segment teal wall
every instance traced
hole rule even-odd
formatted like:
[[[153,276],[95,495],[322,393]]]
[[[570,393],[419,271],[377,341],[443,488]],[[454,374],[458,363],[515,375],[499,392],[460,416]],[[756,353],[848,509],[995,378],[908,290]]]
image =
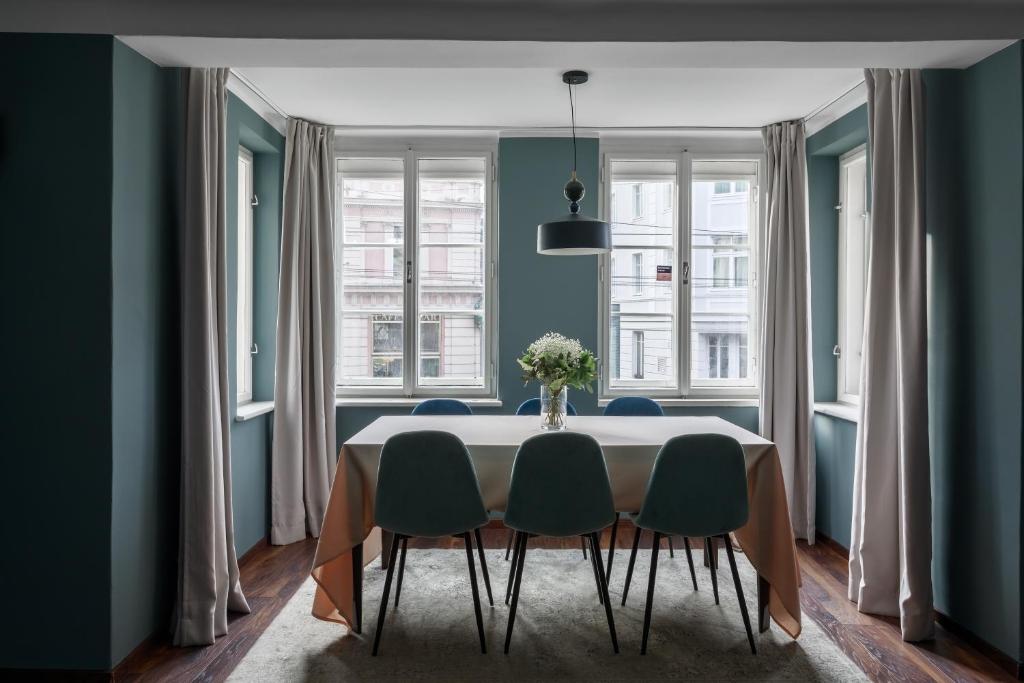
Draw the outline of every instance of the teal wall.
[[[934,524],[934,583],[936,608],[1016,659],[1021,660],[1021,573],[1022,295],[1024,207],[1024,173],[1021,46],[1019,42],[965,71],[926,71],[928,115],[928,232],[932,268],[929,361]]]
[[[571,170],[572,146],[571,138],[504,138],[499,141],[498,176],[499,263],[498,282],[499,298],[498,369],[500,409],[473,409],[480,413],[513,413],[521,402],[538,394],[536,382],[524,387],[516,358],[534,340],[550,330],[578,338],[596,353],[598,338],[598,273],[596,256],[555,257],[536,254],[536,228],[539,223],[567,213],[567,202],[561,192]],[[582,204],[584,214],[598,215],[599,152],[597,139],[578,139],[578,173],[589,190]],[[337,429],[339,445],[381,415],[409,414],[410,408],[368,408],[340,407],[337,412]],[[749,407],[667,409],[669,414],[718,415],[755,432],[757,428],[757,408]],[[581,414],[600,414],[596,395],[572,390],[569,397]]]
[[[237,229],[238,207],[236,200],[238,183],[237,153],[240,144],[254,154],[254,187],[260,203],[254,210],[253,338],[260,351],[253,358],[254,401],[273,401],[281,212],[285,138],[233,94],[229,94],[227,116],[227,245],[228,355],[231,396],[235,396],[236,376]],[[232,476],[232,495],[236,551],[240,556],[264,538],[268,533],[269,475],[273,413],[268,413],[243,422],[231,422]]]
[[[0,586],[4,586],[4,618],[0,620],[0,667],[105,669],[109,662],[111,557],[111,342],[112,320],[111,251],[111,79],[112,41],[111,37],[0,34],[0,187],[3,245],[0,249],[0,290],[3,300],[5,334],[0,335],[0,354],[6,361],[0,407],[4,476],[0,478],[0,533],[5,545],[0,562]]]
[[[162,69],[114,39],[112,73],[112,155],[111,220],[112,310],[112,496],[110,560],[111,568],[111,626],[110,665],[117,663],[145,638],[169,624],[176,583],[180,441],[180,395],[178,273],[179,173],[183,103],[179,69]]]
[[[863,104],[807,139],[808,196],[811,266],[813,382],[815,402],[834,402],[837,398],[837,363],[832,351],[838,340],[838,212],[839,156],[867,142],[868,133],[867,107]],[[851,526],[856,423],[816,412],[813,427],[816,457],[816,530],[848,548]]]

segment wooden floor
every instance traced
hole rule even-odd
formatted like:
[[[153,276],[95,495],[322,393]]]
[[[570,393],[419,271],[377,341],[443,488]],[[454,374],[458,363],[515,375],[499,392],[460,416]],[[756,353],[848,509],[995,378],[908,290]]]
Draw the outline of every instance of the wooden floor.
[[[897,620],[863,615],[846,598],[846,558],[825,544],[810,546],[802,542],[797,545],[803,577],[801,601],[805,616],[812,619],[875,681],[1010,681],[1014,679],[967,643],[939,627],[935,641],[921,645],[903,643]],[[163,641],[151,642],[139,648],[114,671],[114,680],[223,681],[307,577],[315,549],[314,540],[281,547],[263,546],[248,554],[241,565],[241,582],[253,613],[232,618],[230,633],[208,648],[175,648]],[[508,533],[499,526],[483,530],[484,545],[489,548],[505,548]],[[410,541],[411,548],[462,547],[459,539],[421,540]],[[538,539],[533,547],[579,549],[578,539]],[[617,536],[617,548],[629,550],[633,532],[624,521]],[[493,567],[491,577],[500,584],[505,572]],[[622,581],[622,568],[617,565],[612,577]]]

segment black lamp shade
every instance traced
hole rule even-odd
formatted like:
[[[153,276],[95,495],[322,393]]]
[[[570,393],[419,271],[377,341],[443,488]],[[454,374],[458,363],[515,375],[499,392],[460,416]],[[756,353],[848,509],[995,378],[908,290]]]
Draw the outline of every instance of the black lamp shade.
[[[611,232],[609,223],[578,214],[567,214],[561,218],[538,225],[537,236],[537,253],[548,255],[589,255],[606,253],[611,250]]]

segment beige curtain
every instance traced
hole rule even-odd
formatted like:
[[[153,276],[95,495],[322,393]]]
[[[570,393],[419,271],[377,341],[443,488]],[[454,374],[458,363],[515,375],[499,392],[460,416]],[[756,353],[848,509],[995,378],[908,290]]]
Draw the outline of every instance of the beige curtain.
[[[760,380],[760,403],[759,420],[761,434],[778,446],[794,535],[813,544],[815,537],[815,459],[812,426],[813,402],[812,381],[809,282],[809,248],[805,135],[803,121],[787,121],[766,126],[762,131],[767,161],[767,222],[764,263]]]
[[[285,544],[301,540],[308,533],[318,538],[337,464],[335,421],[335,325],[333,211],[334,166],[333,131],[328,127],[290,119],[286,144],[278,319],[271,494],[271,543]]]
[[[854,502],[849,565],[849,596],[863,612],[900,617],[904,640],[928,639],[934,635],[931,575],[931,513],[926,361],[927,355],[924,144],[924,97],[920,71],[903,69],[871,69],[864,71],[868,95],[872,211],[861,379],[861,402],[854,477]]]
[[[233,535],[229,425],[230,396],[228,386],[226,319],[226,92],[227,69],[190,69],[187,95],[185,169],[185,218],[182,248],[182,443],[178,585],[173,640],[175,645],[184,646],[209,644],[227,632],[227,611],[249,612],[240,584]]]

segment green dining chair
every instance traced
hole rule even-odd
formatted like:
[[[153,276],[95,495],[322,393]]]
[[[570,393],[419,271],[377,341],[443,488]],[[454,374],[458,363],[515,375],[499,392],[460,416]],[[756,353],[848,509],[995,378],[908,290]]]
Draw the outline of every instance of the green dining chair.
[[[724,541],[750,649],[756,655],[756,647],[741,583],[729,534],[745,525],[748,519],[748,495],[745,462],[742,446],[733,438],[718,434],[698,434],[673,437],[663,445],[655,461],[640,512],[632,516],[636,530],[623,593],[624,605],[632,574],[641,530],[652,530],[654,535],[644,620],[641,653],[646,654],[654,595],[660,542],[662,536],[671,534],[705,539],[706,548],[711,548],[716,537]],[[718,604],[716,569],[712,562],[711,568],[715,589],[715,600]]]
[[[598,542],[598,533],[614,521],[615,513],[606,463],[600,445],[592,436],[571,432],[556,432],[533,436],[522,443],[514,460],[504,524],[515,531],[514,551],[506,593],[506,604],[511,591],[511,602],[504,651],[509,651],[523,574],[528,540],[535,536],[563,537],[582,536],[589,542],[591,563],[598,591],[599,602],[604,606],[614,651],[619,652],[616,632]]]
[[[401,433],[391,436],[383,445],[379,461],[374,512],[376,525],[394,534],[375,633],[372,654],[377,655],[400,544],[401,550],[395,601],[397,609],[405,563],[408,538],[414,537],[431,538],[457,536],[464,540],[481,651],[486,654],[486,644],[473,555],[473,535],[475,535],[487,594],[492,606],[491,589],[479,529],[489,522],[476,475],[468,450],[457,436],[443,431],[422,430]]]

